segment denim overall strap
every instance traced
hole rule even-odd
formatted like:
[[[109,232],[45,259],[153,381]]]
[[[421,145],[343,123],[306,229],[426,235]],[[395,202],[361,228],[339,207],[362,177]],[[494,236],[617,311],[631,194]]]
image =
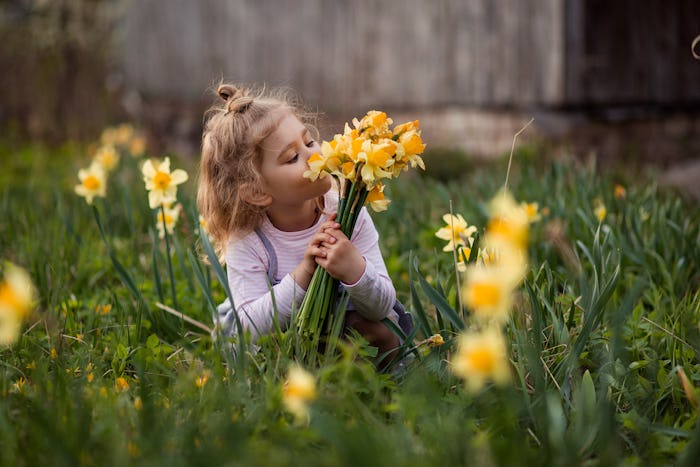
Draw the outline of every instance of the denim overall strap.
[[[277,257],[273,246],[269,239],[265,235],[260,229],[256,228],[255,232],[258,236],[266,250],[270,261],[269,266],[267,269],[267,275],[271,285],[277,285],[280,281],[275,280],[275,276],[277,272]]]

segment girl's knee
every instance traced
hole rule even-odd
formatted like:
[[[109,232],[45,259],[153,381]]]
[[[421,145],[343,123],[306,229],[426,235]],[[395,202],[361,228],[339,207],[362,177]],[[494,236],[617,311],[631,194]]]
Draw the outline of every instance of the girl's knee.
[[[371,345],[378,347],[382,350],[386,350],[399,346],[398,338],[395,335],[383,322],[369,320],[363,317],[357,312],[353,310],[347,312],[345,324],[347,328],[352,328],[359,332]]]

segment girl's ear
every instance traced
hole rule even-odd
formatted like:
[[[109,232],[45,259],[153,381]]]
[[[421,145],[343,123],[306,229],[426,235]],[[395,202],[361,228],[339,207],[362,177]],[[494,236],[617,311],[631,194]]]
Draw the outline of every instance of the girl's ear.
[[[272,202],[272,197],[268,194],[258,188],[257,189],[253,183],[247,183],[240,187],[240,195],[242,200],[252,205],[261,207],[265,207],[269,206]]]

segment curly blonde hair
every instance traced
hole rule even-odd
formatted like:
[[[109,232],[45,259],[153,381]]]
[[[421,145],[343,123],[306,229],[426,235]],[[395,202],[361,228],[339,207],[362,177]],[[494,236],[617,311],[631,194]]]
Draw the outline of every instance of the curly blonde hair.
[[[261,156],[260,143],[274,131],[286,112],[291,112],[304,123],[312,126],[314,115],[305,111],[299,101],[292,97],[288,91],[277,90],[267,96],[262,92],[221,82],[216,91],[221,100],[206,112],[202,143],[197,204],[218,254],[223,255],[227,241],[233,236],[243,236],[259,226],[267,208],[246,202],[262,194],[263,181],[260,171]]]

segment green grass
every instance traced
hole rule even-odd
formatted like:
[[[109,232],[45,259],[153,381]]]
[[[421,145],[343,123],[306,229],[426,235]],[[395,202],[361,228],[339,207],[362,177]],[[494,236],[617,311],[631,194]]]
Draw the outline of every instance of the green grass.
[[[165,245],[153,234],[155,227],[135,160],[125,158],[110,182],[107,199],[95,202],[107,241],[102,240],[92,208],[72,192],[78,168],[88,164],[80,146],[68,146],[54,151],[38,147],[0,148],[0,257],[26,268],[39,290],[39,303],[17,344],[0,350],[0,464],[5,465],[404,465],[540,465],[691,464],[700,447],[695,393],[685,394],[677,369],[682,369],[693,385],[700,385],[700,208],[656,187],[649,176],[626,184],[626,198],[614,197],[615,175],[598,174],[595,167],[564,158],[548,162],[534,157],[516,158],[510,188],[519,201],[536,201],[550,212],[531,228],[530,269],[507,327],[513,382],[505,387],[488,386],[475,395],[467,392],[446,363],[463,319],[455,304],[455,280],[451,257],[434,234],[451,208],[482,229],[487,219],[486,204],[504,182],[505,162],[460,166],[460,177],[436,179],[409,174],[386,189],[393,202],[386,213],[373,214],[388,268],[400,297],[422,330],[417,340],[440,331],[447,345],[422,351],[403,376],[376,373],[367,348],[357,339],[344,344],[340,356],[311,371],[318,377],[318,399],[312,404],[309,424],[299,424],[283,409],[281,389],[290,360],[278,335],[264,341],[259,355],[234,362],[206,333],[157,308],[157,301],[173,306]],[[186,210],[170,242],[177,309],[212,327],[212,306],[226,296],[212,268],[205,264],[194,204],[194,163],[173,158],[173,166],[186,168],[191,176],[178,195]],[[601,224],[592,211],[599,198],[609,212]]]

